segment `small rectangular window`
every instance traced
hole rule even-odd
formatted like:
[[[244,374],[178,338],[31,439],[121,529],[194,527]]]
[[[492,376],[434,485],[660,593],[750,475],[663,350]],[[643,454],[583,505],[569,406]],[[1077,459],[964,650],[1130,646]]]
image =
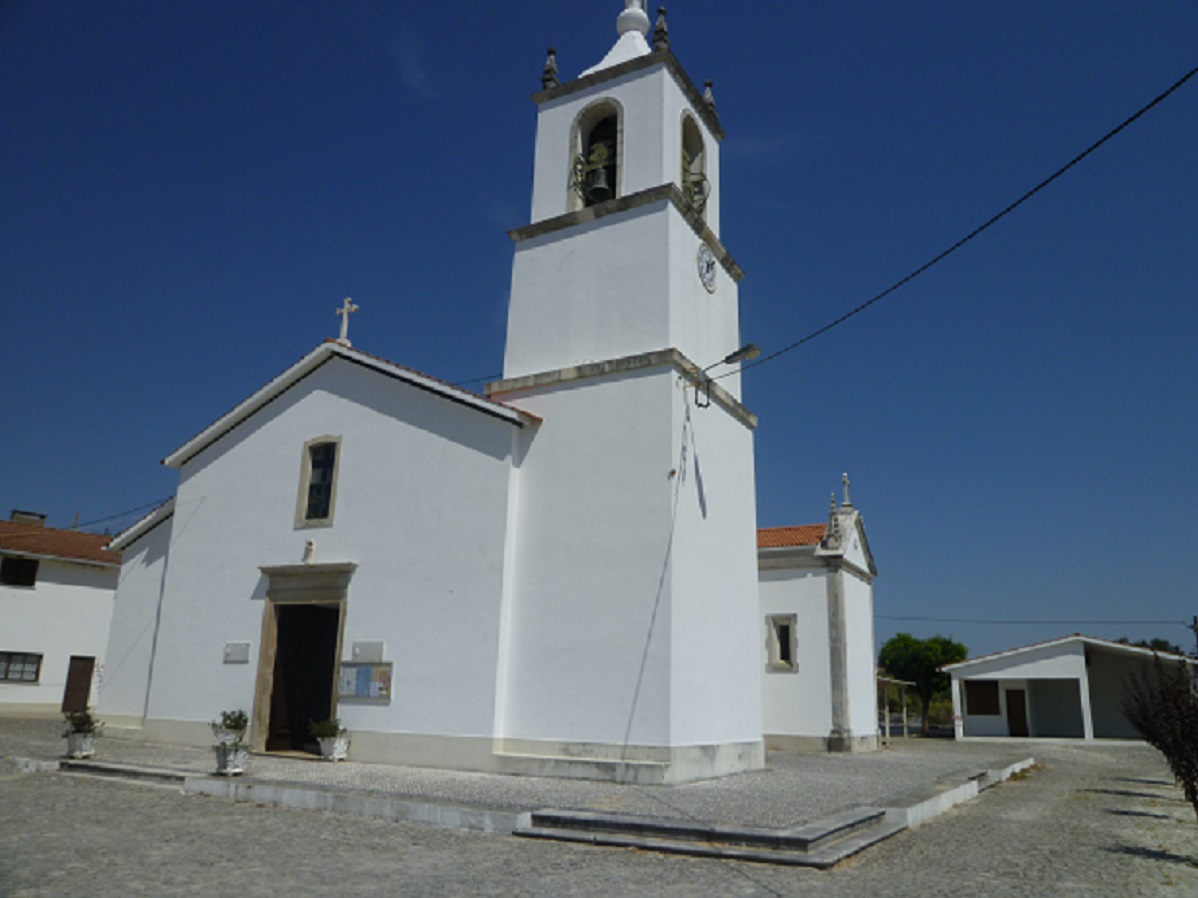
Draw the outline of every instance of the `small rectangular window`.
[[[320,437],[305,444],[302,462],[300,490],[297,506],[297,527],[306,527],[331,524],[334,515],[340,438],[335,437]]]
[[[40,668],[42,661],[42,654],[7,652],[0,652],[0,681],[7,682],[32,683],[38,683],[40,678]]]
[[[35,559],[6,556],[0,562],[0,583],[5,585],[31,587],[35,585],[39,562]]]
[[[323,443],[310,447],[310,472],[306,520],[326,519],[330,517],[334,467],[336,458],[336,445],[332,443]]]
[[[991,715],[996,716],[1000,714],[999,687],[997,681],[979,681],[965,680],[964,687],[966,713],[973,715]]]
[[[771,615],[766,617],[767,631],[767,672],[798,672],[797,643],[797,616],[793,614],[787,615]]]

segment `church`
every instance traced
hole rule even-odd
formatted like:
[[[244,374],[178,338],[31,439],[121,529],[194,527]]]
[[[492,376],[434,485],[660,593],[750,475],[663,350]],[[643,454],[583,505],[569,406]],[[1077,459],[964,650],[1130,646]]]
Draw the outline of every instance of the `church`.
[[[324,342],[164,459],[179,475],[175,497],[113,541],[124,554],[99,709],[112,732],[158,741],[204,745],[221,710],[246,709],[254,751],[304,750],[308,722],[335,716],[350,730],[350,759],[494,772],[670,783],[761,768],[767,747],[857,751],[877,747],[872,601],[873,559],[848,492],[822,525],[757,532],[753,446],[757,417],[741,402],[739,364],[757,351],[739,340],[738,285],[744,274],[720,239],[720,124],[710,89],[697,89],[672,53],[663,12],[654,27],[640,0],[627,0],[610,53],[575,79],[562,82],[551,50],[539,90],[530,223],[509,232],[515,246],[502,378],[476,394],[360,350],[348,340],[349,300],[341,310],[341,338]]]

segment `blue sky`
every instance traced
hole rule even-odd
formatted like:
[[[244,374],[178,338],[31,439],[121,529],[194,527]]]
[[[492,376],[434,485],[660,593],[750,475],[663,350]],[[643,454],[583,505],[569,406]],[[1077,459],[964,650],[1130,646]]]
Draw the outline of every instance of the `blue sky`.
[[[9,434],[0,471],[0,507],[47,511],[54,526],[103,518],[171,494],[174,475],[159,460],[338,328],[333,311],[347,295],[360,305],[351,333],[357,347],[453,381],[487,377],[500,371],[512,249],[506,230],[528,222],[535,106],[545,47],[555,45],[564,79],[597,62],[614,42],[619,0],[546,0],[458,5],[399,2],[6,2],[0,7],[0,293],[6,362],[0,409]],[[1182,624],[1198,612],[1191,560],[1198,544],[1195,389],[1198,384],[1198,77],[1108,145],[947,261],[845,325],[744,376],[745,401],[762,418],[756,441],[760,524],[816,523],[848,470],[880,570],[875,593],[879,643],[897,631],[955,636],[976,654],[1071,632],[1194,643]],[[672,48],[695,82],[712,78],[722,122],[722,240],[748,273],[741,285],[742,335],[771,352],[855,307],[959,239],[1198,65],[1198,5],[1187,0],[1052,2],[693,2],[669,3]],[[960,623],[960,619],[1065,621],[1042,625]]]

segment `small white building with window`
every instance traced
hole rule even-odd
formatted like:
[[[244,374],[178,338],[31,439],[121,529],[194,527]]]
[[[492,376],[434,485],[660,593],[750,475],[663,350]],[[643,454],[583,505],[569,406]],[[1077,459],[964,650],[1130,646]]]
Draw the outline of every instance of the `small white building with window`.
[[[719,122],[710,88],[698,90],[670,51],[664,19],[653,30],[640,0],[630,0],[617,20],[618,42],[599,64],[563,84],[552,52],[541,75],[530,222],[508,233],[515,244],[503,376],[478,395],[353,348],[346,331],[351,302],[342,307],[342,339],[324,342],[164,459],[180,476],[175,498],[115,540],[125,557],[100,708],[111,727],[156,740],[203,744],[219,711],[241,708],[251,715],[250,745],[259,750],[304,749],[309,721],[336,715],[351,731],[354,759],[505,772],[669,783],[763,766],[762,679],[767,661],[759,603],[753,441],[757,419],[740,399],[739,287],[743,273],[720,239]],[[835,633],[826,683],[841,685],[820,734],[832,747],[867,736],[875,718],[848,672],[866,653],[872,679],[872,623],[850,622],[863,605],[848,570],[872,572],[854,510],[836,512],[846,543],[825,542],[825,634]],[[800,619],[788,685],[821,684]],[[784,687],[774,692],[781,703],[806,699]]]
[[[45,526],[45,515],[13,510],[9,521],[0,521],[0,714],[27,716],[59,715],[63,710],[83,710],[93,703],[104,661],[121,559],[119,554],[105,548],[112,537]]]
[[[878,748],[878,740],[872,583],[877,573],[861,515],[850,502],[846,477],[846,497],[838,507],[833,499],[827,524],[758,529],[759,597],[765,628],[765,661],[763,677],[763,729],[766,748],[790,751],[869,751]]]
[[[1128,679],[1150,673],[1155,658],[1194,665],[1197,660],[1078,634],[977,657],[942,668],[951,676],[956,738],[998,738],[1137,739],[1141,737],[1125,716],[1120,705]]]

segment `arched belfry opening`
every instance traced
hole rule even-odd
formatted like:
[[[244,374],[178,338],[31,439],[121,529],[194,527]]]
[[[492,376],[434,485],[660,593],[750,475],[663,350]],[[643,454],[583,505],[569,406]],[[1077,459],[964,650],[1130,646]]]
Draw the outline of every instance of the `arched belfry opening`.
[[[710,191],[710,184],[706,175],[706,155],[703,139],[697,123],[688,112],[682,116],[682,137],[680,183],[684,196],[688,199],[696,212],[703,214]]]
[[[621,128],[619,106],[612,101],[606,100],[590,106],[580,114],[574,129],[571,185],[572,189],[571,208],[576,209],[592,206],[618,196],[621,170],[620,159]]]

